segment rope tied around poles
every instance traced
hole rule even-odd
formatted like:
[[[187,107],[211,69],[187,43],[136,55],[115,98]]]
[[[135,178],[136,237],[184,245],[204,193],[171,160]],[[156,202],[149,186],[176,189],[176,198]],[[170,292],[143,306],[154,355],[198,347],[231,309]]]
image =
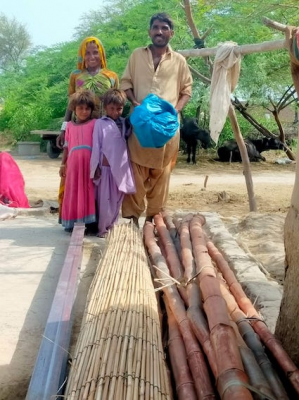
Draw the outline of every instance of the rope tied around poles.
[[[153,265],[154,268],[158,270],[166,276],[166,278],[155,278],[154,281],[162,284],[164,281],[169,282],[155,289],[155,292],[163,289],[170,286],[175,285],[178,287],[187,287],[187,285],[191,283],[201,274],[203,270],[207,268],[211,268],[215,269],[215,267],[208,265],[201,267],[199,271],[194,275],[186,282],[180,282],[162,270],[157,267],[158,266]],[[168,281],[170,280],[171,282]]]
[[[222,389],[221,393],[221,397],[222,399],[224,394],[230,387],[235,386],[241,386],[245,387],[252,392],[259,395],[263,400],[275,400],[275,398],[265,394],[251,385],[246,383],[239,380],[232,380],[224,385],[221,389]]]

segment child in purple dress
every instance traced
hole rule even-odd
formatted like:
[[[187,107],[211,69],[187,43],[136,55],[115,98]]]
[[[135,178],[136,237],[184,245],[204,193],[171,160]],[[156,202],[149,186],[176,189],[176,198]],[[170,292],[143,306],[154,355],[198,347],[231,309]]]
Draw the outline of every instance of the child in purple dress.
[[[90,177],[93,178],[95,185],[95,195],[97,203],[99,236],[104,238],[109,230],[117,222],[121,205],[125,194],[131,194],[135,193],[135,184],[128,153],[126,140],[131,131],[125,119],[121,117],[126,100],[126,96],[123,90],[111,89],[106,92],[103,98],[103,104],[106,115],[96,121],[93,133],[93,143],[90,166]]]

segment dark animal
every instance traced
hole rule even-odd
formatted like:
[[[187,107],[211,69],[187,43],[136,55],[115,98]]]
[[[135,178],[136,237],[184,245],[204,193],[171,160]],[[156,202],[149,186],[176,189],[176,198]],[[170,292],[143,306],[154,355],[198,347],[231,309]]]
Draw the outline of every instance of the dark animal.
[[[196,149],[199,140],[201,142],[201,146],[205,149],[209,147],[211,142],[210,135],[208,131],[204,129],[199,127],[197,122],[195,118],[186,118],[184,121],[182,126],[180,130],[182,140],[186,143],[187,147],[187,152],[188,156],[187,161],[189,164],[191,160],[191,152],[192,154],[192,160],[193,164],[196,164]]]
[[[284,147],[283,143],[279,140],[275,138],[269,138],[263,137],[265,138],[257,139],[250,139],[250,140],[255,146],[258,152],[261,153],[264,151],[273,150],[282,150],[285,148]]]
[[[278,139],[272,138],[263,138],[261,139],[246,139],[244,140],[250,162],[265,161],[265,158],[260,154],[264,151],[267,151],[272,149],[276,150],[284,148],[283,144]],[[219,161],[226,162],[230,161],[233,162],[240,162],[242,161],[240,152],[237,144],[235,140],[230,140],[225,142],[224,142],[222,146],[218,148]]]

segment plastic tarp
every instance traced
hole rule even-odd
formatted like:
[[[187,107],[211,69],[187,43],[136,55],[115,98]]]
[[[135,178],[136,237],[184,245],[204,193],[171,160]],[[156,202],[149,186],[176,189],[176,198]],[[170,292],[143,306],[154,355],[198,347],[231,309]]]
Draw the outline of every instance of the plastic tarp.
[[[164,146],[175,134],[179,128],[178,114],[174,107],[167,101],[162,99],[154,94],[149,94],[139,106],[135,107],[133,112],[130,117],[130,120],[133,126],[135,134],[141,146],[151,148],[159,148]]]

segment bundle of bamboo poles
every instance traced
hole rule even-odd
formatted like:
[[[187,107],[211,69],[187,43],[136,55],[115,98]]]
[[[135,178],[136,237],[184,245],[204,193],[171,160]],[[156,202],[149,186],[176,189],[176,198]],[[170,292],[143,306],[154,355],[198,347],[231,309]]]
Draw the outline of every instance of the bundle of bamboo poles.
[[[169,326],[169,355],[178,399],[212,399],[218,397],[225,400],[250,399],[254,398],[271,400],[280,399],[297,398],[299,394],[299,371],[284,350],[265,325],[240,286],[222,255],[207,237],[203,229],[205,218],[199,215],[189,215],[181,220],[172,220],[166,215],[155,215],[154,224],[147,223],[144,228],[145,244],[156,272],[156,280],[161,284]],[[290,398],[287,393],[266,352],[265,346],[279,365],[279,371],[292,385]],[[174,236],[180,238],[180,244],[173,242]],[[185,353],[188,360],[181,361]]]
[[[147,257],[139,231],[131,224],[125,224],[114,227],[109,235],[107,246],[90,288],[86,305],[84,316],[69,375],[66,391],[66,399],[118,399],[170,399],[167,370],[164,359],[156,297],[152,281]]]

